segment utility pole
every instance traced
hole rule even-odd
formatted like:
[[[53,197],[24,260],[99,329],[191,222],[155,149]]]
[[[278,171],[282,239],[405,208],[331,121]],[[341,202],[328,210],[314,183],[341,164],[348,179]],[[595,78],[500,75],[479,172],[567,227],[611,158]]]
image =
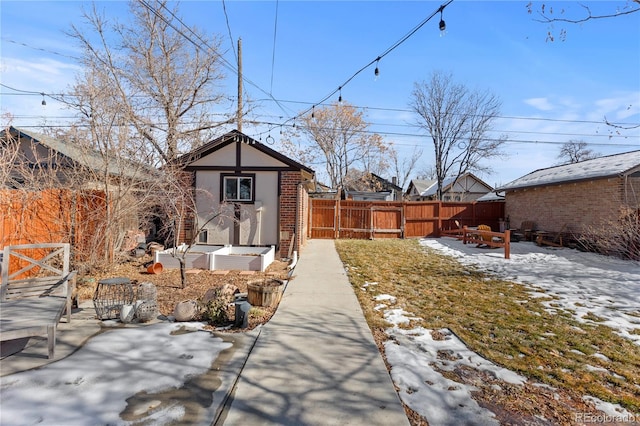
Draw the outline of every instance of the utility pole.
[[[238,92],[237,97],[238,95],[237,110],[237,130],[242,133],[242,109],[243,111],[242,96],[243,89],[242,84],[242,46],[241,37],[238,40]]]

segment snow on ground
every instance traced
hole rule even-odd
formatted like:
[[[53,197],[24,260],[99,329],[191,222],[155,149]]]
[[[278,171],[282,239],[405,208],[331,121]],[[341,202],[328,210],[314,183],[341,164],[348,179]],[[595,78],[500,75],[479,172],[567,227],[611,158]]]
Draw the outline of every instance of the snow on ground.
[[[2,378],[1,388],[2,404],[0,411],[0,425],[8,426],[43,424],[68,426],[92,424],[127,425],[119,416],[127,406],[127,399],[140,392],[153,393],[172,388],[180,388],[189,378],[204,374],[208,370],[221,351],[233,346],[208,332],[200,330],[204,324],[198,323],[181,324],[171,323],[161,323],[138,328],[122,328],[110,330],[89,340],[80,350],[71,356],[40,369],[27,371]],[[167,424],[182,417],[185,408],[177,402],[145,418],[155,425]]]
[[[562,309],[573,311],[575,319],[582,322],[592,322],[584,317],[589,313],[604,320],[598,324],[609,326],[622,336],[631,340],[640,346],[640,335],[629,332],[640,328],[640,262],[627,261],[591,253],[565,248],[540,247],[531,242],[511,243],[511,259],[504,259],[503,249],[478,249],[472,244],[464,244],[460,241],[452,238],[439,239],[423,239],[420,244],[456,258],[463,264],[471,265],[504,279],[528,285],[534,296],[553,296],[559,299],[543,302],[549,311],[555,311],[559,305]]]
[[[450,238],[421,240],[421,244],[456,258],[463,264],[471,265],[505,279],[529,285],[533,296],[553,295],[559,298],[546,306],[551,310],[562,308],[575,310],[576,318],[581,321],[589,321],[582,317],[589,312],[605,319],[604,324],[613,328],[622,335],[640,344],[640,336],[629,334],[630,329],[640,329],[640,264],[568,249],[547,249],[525,242],[512,244],[511,259],[506,261],[503,250],[479,249]],[[526,382],[525,378],[498,366],[472,352],[450,330],[439,330],[440,339],[434,340],[432,331],[420,327],[408,330],[399,328],[398,324],[408,324],[414,315],[399,308],[381,304],[375,307],[383,311],[385,319],[393,325],[387,332],[392,339],[385,344],[385,353],[391,368],[391,376],[398,387],[401,399],[416,412],[428,419],[430,426],[469,425],[491,425],[500,424],[492,412],[479,406],[471,395],[475,387],[448,380],[437,370],[450,371],[459,366],[467,366],[490,373],[499,379],[509,383],[520,384]],[[594,398],[589,399],[608,416],[630,418],[631,414],[617,405],[608,404]],[[395,303],[394,295],[377,295],[375,300]]]

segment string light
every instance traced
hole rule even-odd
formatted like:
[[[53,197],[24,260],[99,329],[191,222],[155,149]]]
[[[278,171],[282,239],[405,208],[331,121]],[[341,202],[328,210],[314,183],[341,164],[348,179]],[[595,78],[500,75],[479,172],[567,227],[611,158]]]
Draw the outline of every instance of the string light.
[[[42,97],[42,101],[41,104],[42,106],[46,106],[45,96],[44,92],[41,93]]]
[[[441,37],[445,35],[446,33],[446,24],[444,20],[443,19],[443,8],[441,8],[440,11],[441,18],[439,23],[440,35]]]
[[[352,75],[341,85],[312,106],[311,111],[311,118],[315,118],[315,113],[314,109],[316,105],[322,104],[338,92],[339,94],[338,102],[342,103],[341,89],[363,71],[375,63],[376,65],[374,72],[376,79],[379,75],[379,69],[378,64],[380,60],[389,54],[416,33],[422,27],[439,13],[441,14],[441,18],[439,26],[442,32],[446,25],[442,17],[442,11],[455,0],[446,0],[443,4],[430,15],[424,19],[404,36],[388,48],[373,60],[358,70]],[[287,120],[281,124],[285,124],[308,113],[311,110],[307,109],[294,117]]]

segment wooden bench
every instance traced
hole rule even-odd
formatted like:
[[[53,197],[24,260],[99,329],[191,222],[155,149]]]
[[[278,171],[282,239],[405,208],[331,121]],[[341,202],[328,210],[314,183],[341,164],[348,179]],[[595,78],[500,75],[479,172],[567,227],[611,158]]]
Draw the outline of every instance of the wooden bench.
[[[478,247],[484,245],[484,246],[500,248],[504,248],[504,255],[505,259],[510,259],[510,230],[506,230],[504,233],[490,231],[483,227],[485,229],[474,229],[463,226],[463,244],[476,243]]]
[[[16,339],[46,335],[48,342],[48,358],[54,358],[57,325],[66,310],[67,323],[71,320],[72,297],[75,287],[76,271],[69,271],[70,244],[45,243],[9,246],[4,247],[2,255],[0,302],[0,342]]]

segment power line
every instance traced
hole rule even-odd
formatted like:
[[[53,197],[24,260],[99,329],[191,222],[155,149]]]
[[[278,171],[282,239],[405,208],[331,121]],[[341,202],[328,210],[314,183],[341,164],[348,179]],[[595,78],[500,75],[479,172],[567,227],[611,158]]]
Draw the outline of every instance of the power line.
[[[79,61],[81,59],[80,58],[55,51],[42,48],[35,47],[23,42],[19,42],[5,37],[0,38],[4,41],[29,48],[35,50],[53,54],[56,55],[72,59]]]
[[[486,137],[481,139],[481,141],[492,142],[503,140],[507,144],[562,145],[566,142],[560,141],[543,140],[531,139],[513,139],[507,138],[503,139]],[[355,132],[366,134],[382,134],[390,136],[394,136],[413,137],[422,139],[428,136],[424,134],[395,132],[375,132],[368,130],[359,130]],[[631,148],[640,149],[640,145],[636,144],[612,143],[603,143],[585,142],[589,146],[593,146],[615,148]],[[256,125],[268,125],[273,126],[272,130],[278,127],[292,127],[292,125],[279,124],[274,122],[249,120],[245,123]],[[69,125],[20,125],[21,128],[70,128],[75,126]],[[400,146],[420,146],[423,144],[412,144],[404,142],[392,141],[393,145]],[[85,123],[74,127],[89,127]],[[460,142],[464,142],[468,138],[462,138]]]
[[[233,37],[232,36],[231,29],[227,12],[225,0],[222,0],[222,6],[226,22],[227,29],[235,59],[236,63],[238,63],[238,56],[235,49],[235,41]]]
[[[218,55],[215,51],[200,35],[196,33],[171,11],[167,8],[165,4],[161,4],[162,8],[166,10],[171,17],[177,21],[201,42],[205,46],[219,57],[224,66],[231,70],[233,73],[238,74],[238,69],[226,59],[222,55]],[[181,35],[198,49],[203,47],[194,41],[182,31],[174,26],[172,23],[167,21],[166,18],[155,9],[145,0],[140,0],[143,5]],[[276,98],[275,98],[269,93],[258,85],[243,75],[242,80],[253,86],[263,93],[268,96],[280,107],[282,111],[286,113],[286,111]]]
[[[599,137],[614,138],[623,138],[634,137],[634,135],[614,134],[610,134],[547,132],[523,130],[503,130],[497,129],[493,132],[506,132],[522,134],[535,134],[551,136]],[[538,117],[508,116],[497,115],[495,119],[530,121],[539,121],[557,123],[605,125],[606,123],[602,121],[586,120],[575,120]],[[63,93],[48,93],[19,89],[0,82],[0,86],[18,93],[0,93],[0,95],[31,96],[46,96],[51,97],[68,95]],[[411,124],[402,124],[375,122],[369,122],[369,127],[398,127],[415,128],[419,126]],[[373,110],[412,113],[411,109],[355,106],[354,108],[366,110]],[[275,128],[284,126],[289,127],[293,125],[279,122],[265,121],[262,123],[271,125]],[[280,100],[281,103],[287,103],[311,105],[311,102],[287,100]],[[614,123],[608,123],[618,126],[638,126],[638,123],[616,122]],[[34,119],[41,118],[41,115],[22,115],[15,118]],[[370,132],[385,135],[392,135],[397,133],[391,132],[375,131]],[[261,117],[268,118],[282,119],[282,116],[270,115],[261,115]],[[69,116],[49,117],[50,118],[72,119],[77,117]],[[226,115],[222,113],[212,113],[212,115]],[[260,99],[255,102],[260,102],[267,99]]]
[[[275,63],[276,41],[278,21],[278,8],[279,2],[280,1],[276,0],[276,4],[274,28],[273,43],[272,54],[271,75],[270,90],[270,94],[272,94],[273,90],[274,68]]]

